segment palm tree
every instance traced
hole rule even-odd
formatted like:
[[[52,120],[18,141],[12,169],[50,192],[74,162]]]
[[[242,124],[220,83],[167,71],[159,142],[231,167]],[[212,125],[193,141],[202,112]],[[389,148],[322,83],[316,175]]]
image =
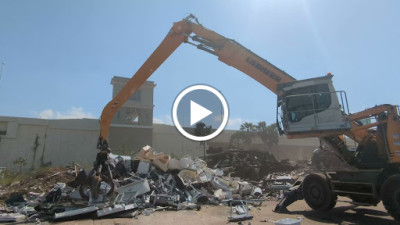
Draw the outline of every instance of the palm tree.
[[[255,126],[258,134],[263,143],[269,147],[278,144],[279,137],[278,136],[277,128],[276,124],[272,124],[268,126],[266,124],[263,120],[262,122],[257,122],[259,123]]]
[[[250,145],[252,142],[255,134],[256,128],[254,124],[252,123],[246,122],[240,125],[240,131],[235,132],[230,138],[230,145],[239,148],[242,144],[246,145]]]
[[[276,124],[272,124],[268,126],[267,127],[266,122],[262,121],[257,123],[257,126],[252,123],[247,122],[243,123],[240,127],[240,131],[238,131],[233,134],[232,135],[230,139],[230,144],[231,146],[235,146],[239,148],[241,144],[250,145],[255,137],[258,136],[266,146],[270,147],[277,144],[278,142],[278,136]]]
[[[254,132],[256,129],[255,125],[252,123],[246,122],[244,123],[240,126],[240,130],[248,132]]]

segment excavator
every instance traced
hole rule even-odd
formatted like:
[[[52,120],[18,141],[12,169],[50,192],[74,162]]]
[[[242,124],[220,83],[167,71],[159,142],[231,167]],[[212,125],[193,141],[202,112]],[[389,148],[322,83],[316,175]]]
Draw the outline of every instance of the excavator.
[[[352,170],[321,171],[307,175],[302,182],[302,193],[306,202],[315,211],[328,211],[334,207],[338,196],[345,196],[351,198],[354,203],[366,205],[377,205],[381,200],[388,211],[396,220],[400,220],[400,126],[399,107],[394,105],[380,105],[355,113],[349,113],[346,92],[335,90],[332,80],[333,75],[329,73],[324,76],[302,80],[297,80],[272,64],[235,41],[206,28],[191,14],[179,22],[175,22],[163,41],[121,90],[105,107],[102,112],[100,121],[101,127],[97,148],[103,152],[109,151],[107,138],[111,121],[114,115],[120,108],[182,43],[186,43],[218,57],[218,60],[241,71],[255,80],[277,95],[277,122],[280,133],[285,135],[289,138],[303,138],[314,137],[318,138],[351,166]],[[346,139],[352,139],[359,144],[355,152],[349,151],[346,146]]]

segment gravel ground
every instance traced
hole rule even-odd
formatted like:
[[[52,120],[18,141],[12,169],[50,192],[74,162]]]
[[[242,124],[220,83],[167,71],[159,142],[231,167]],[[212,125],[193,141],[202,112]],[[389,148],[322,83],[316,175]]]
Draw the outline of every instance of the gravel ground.
[[[275,206],[276,202],[272,201],[262,203],[264,204],[260,207],[252,208],[249,213],[255,217],[251,220],[246,221],[242,224],[275,224],[268,221],[286,218],[293,218],[302,217],[302,225],[327,224],[354,225],[377,225],[396,224],[393,219],[385,210],[381,203],[376,207],[368,207],[364,206],[354,207],[347,203],[338,202],[334,209],[326,213],[318,213],[311,210],[304,201],[298,201],[288,207],[290,214],[279,214],[272,212]],[[192,211],[188,210],[176,211],[164,211],[156,212],[148,216],[141,215],[136,219],[121,219],[83,220],[60,222],[56,224],[69,225],[77,224],[82,225],[108,225],[112,224],[116,225],[133,224],[159,225],[163,224],[184,225],[200,225],[223,224],[238,224],[236,223],[229,223],[227,219],[229,215],[229,207],[225,206],[203,206],[200,211]],[[341,200],[349,201],[345,198],[338,198]]]

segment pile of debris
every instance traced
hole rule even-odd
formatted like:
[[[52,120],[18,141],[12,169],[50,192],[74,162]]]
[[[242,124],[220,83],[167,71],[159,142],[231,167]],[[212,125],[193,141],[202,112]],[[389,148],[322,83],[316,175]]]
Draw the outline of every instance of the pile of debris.
[[[89,171],[81,170],[72,170],[65,172],[71,180],[59,182],[51,189],[45,192],[40,188],[41,193],[33,192],[16,193],[10,196],[5,207],[0,207],[0,222],[11,221],[28,221],[26,222],[69,220],[84,217],[98,218],[109,217],[135,217],[139,215],[149,215],[153,212],[162,209],[178,210],[189,209],[200,210],[202,204],[211,204],[215,205],[224,204],[236,207],[236,212],[242,215],[229,217],[229,221],[248,219],[252,217],[247,214],[247,203],[260,204],[263,200],[263,195],[261,187],[231,176],[224,176],[224,171],[218,168],[210,169],[204,160],[188,157],[176,159],[162,153],[156,153],[151,147],[146,146],[134,158],[127,156],[120,156],[109,153],[109,162],[113,179],[109,179],[93,170]],[[36,180],[36,187],[41,182]],[[43,176],[43,181],[49,178]],[[95,177],[97,179],[87,179]],[[64,174],[61,172],[56,175]]]
[[[224,173],[234,177],[239,177],[243,180],[252,181],[258,181],[263,179],[270,174],[278,172],[281,173],[289,173],[304,166],[308,162],[304,161],[303,162],[297,161],[297,162],[286,160],[278,161],[274,156],[274,155],[268,152],[263,152],[255,150],[243,150],[230,149],[215,153],[207,156],[207,164],[212,168],[218,168],[222,169]]]
[[[33,195],[36,194],[48,192],[50,190],[54,187],[54,185],[60,182],[68,182],[76,176],[75,168],[55,167],[47,167],[37,171],[33,173],[25,174],[21,177],[18,177],[17,174],[7,174],[8,177],[13,177],[15,181],[11,182],[3,187],[0,187],[0,202],[4,202],[12,196],[10,195],[26,195],[30,193]]]

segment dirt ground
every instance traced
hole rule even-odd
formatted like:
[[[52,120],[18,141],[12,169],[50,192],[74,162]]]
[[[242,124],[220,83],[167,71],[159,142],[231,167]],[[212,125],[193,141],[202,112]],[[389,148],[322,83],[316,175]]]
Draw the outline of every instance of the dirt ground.
[[[249,213],[255,217],[252,220],[244,221],[243,224],[275,224],[272,222],[267,222],[287,218],[302,218],[301,224],[311,225],[318,224],[362,225],[377,225],[396,224],[393,219],[385,210],[381,203],[376,207],[369,207],[363,206],[355,207],[343,202],[338,202],[335,208],[329,212],[325,213],[318,213],[311,210],[304,201],[298,201],[288,207],[290,214],[279,214],[272,212],[276,202],[272,201],[265,201],[261,207],[252,208]],[[124,218],[112,219],[92,220],[88,219],[63,222],[56,223],[62,225],[108,225],[112,224],[117,225],[134,224],[159,225],[163,224],[184,225],[200,225],[223,224],[238,224],[236,223],[229,223],[227,219],[229,215],[229,207],[225,206],[203,206],[200,211],[183,210],[181,211],[164,211],[156,212],[148,216],[141,215],[136,219],[134,218],[130,219]],[[345,197],[338,200],[347,201]]]

